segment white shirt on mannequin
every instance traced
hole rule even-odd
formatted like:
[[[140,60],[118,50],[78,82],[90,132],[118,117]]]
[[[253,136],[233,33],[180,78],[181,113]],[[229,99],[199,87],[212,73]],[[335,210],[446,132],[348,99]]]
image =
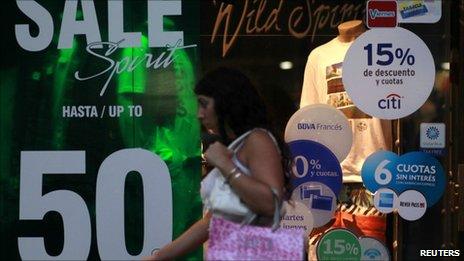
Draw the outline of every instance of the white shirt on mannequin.
[[[353,144],[351,150],[346,159],[341,162],[343,174],[343,182],[362,182],[360,172],[365,159],[371,154],[380,149],[389,150],[392,138],[390,121],[385,121],[369,116],[358,109],[353,103],[344,88],[342,81],[342,68],[344,57],[352,42],[343,42],[337,37],[327,43],[315,48],[308,57],[304,75],[304,79],[300,103],[300,108],[312,104],[322,103],[331,105],[343,112],[348,119],[351,125],[353,133]]]

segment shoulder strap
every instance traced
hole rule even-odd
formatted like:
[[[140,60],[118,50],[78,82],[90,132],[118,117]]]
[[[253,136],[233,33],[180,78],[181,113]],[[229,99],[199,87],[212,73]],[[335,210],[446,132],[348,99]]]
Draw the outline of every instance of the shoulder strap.
[[[262,128],[255,128],[253,129],[248,131],[243,134],[234,140],[228,147],[230,149],[234,151],[238,151],[243,145],[243,142],[246,137],[250,135],[253,131],[257,130],[261,130],[267,133],[272,140],[276,146],[278,152],[281,153],[279,146],[277,141],[270,131],[267,130]]]
[[[282,201],[279,197],[277,189],[270,187],[269,187],[272,193],[275,207],[273,218],[273,222],[271,228],[272,232],[276,231],[280,226],[280,219],[285,214],[281,212],[282,206]],[[241,224],[241,226],[248,225],[252,223],[258,216],[258,215],[250,210],[245,216]]]
[[[253,130],[249,130],[234,140],[228,147],[228,148],[232,150],[237,150],[235,149],[239,148],[243,141]]]

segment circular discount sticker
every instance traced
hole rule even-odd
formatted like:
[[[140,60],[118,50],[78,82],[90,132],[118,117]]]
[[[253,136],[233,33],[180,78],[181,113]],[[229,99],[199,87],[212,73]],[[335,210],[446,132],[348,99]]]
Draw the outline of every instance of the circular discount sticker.
[[[396,191],[398,194],[404,191],[413,189],[422,193],[425,197],[427,201],[427,205],[431,206],[437,203],[443,195],[446,184],[446,180],[443,168],[440,163],[435,157],[423,152],[410,152],[403,155],[389,165],[385,168],[395,175],[389,187]]]
[[[310,140],[299,140],[288,143],[294,164],[292,170],[293,175],[290,182],[293,188],[294,188],[303,183],[310,182],[319,182],[329,187],[337,197],[341,189],[342,183],[342,172],[339,161],[336,157],[328,148],[321,144]]]
[[[336,203],[337,199],[335,195],[331,189],[324,184],[317,182],[306,182],[294,188],[292,192],[291,199],[297,202],[300,202],[306,206],[311,211],[313,218],[313,227],[320,227],[328,223],[334,216],[336,208]]]
[[[361,260],[384,261],[389,261],[390,259],[390,254],[387,248],[383,243],[376,239],[371,237],[359,237],[359,242],[361,246],[362,253],[361,258]]]
[[[390,184],[391,180],[392,182],[393,175],[390,171],[385,169],[386,165],[397,159],[398,155],[390,151],[380,150],[367,157],[363,164],[361,171],[361,177],[365,187],[370,191],[374,193],[380,188]]]
[[[327,104],[314,104],[303,107],[293,114],[286,126],[285,133],[285,141],[290,142],[296,140],[310,140],[315,141],[329,148],[337,157],[340,162],[344,160],[350,151],[352,144],[352,136],[353,136],[350,124],[345,115],[339,110]]]
[[[427,45],[415,34],[405,29],[399,27],[394,29],[376,29],[370,30],[361,35],[350,47],[343,62],[343,84],[348,94],[356,106],[367,114],[383,119],[397,119],[410,115],[422,106],[428,98],[433,88],[435,80],[435,69],[434,60]]]
[[[413,189],[419,191],[425,196],[428,206],[432,206],[437,203],[444,193],[445,185],[445,179],[443,167],[437,159],[423,152],[410,152],[400,156],[388,151],[378,151],[367,158],[363,165],[361,172],[362,179],[367,189],[373,192],[381,188],[389,188],[393,190],[398,194],[404,191]]]
[[[285,209],[285,215],[281,217],[280,226],[285,229],[291,229],[304,230],[305,237],[308,237],[312,230],[314,226],[314,219],[313,215],[307,206],[301,202],[297,201],[289,202],[285,201],[283,204],[283,208]]]
[[[423,194],[418,191],[414,190],[406,190],[398,196],[397,202],[398,210],[399,215],[404,219],[411,221],[417,220],[421,218],[425,214],[427,207],[427,201]]]
[[[382,188],[378,190],[377,190],[374,195],[374,205],[376,209],[383,213],[390,213],[397,209],[398,197],[394,191],[390,189],[386,188]]]
[[[353,233],[346,229],[336,228],[338,229],[333,229],[324,234],[320,240],[317,245],[317,256],[318,260],[360,260],[361,256],[361,247],[358,239]]]

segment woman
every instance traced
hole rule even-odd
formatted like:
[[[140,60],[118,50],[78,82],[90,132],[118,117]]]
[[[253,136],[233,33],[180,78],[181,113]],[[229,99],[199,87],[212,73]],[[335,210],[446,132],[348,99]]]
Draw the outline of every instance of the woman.
[[[209,132],[220,136],[222,142],[215,142],[208,147],[204,154],[207,163],[217,168],[228,181],[234,191],[246,205],[250,209],[261,217],[271,217],[274,213],[274,201],[270,187],[276,189],[281,198],[284,194],[285,177],[284,173],[290,161],[284,143],[276,141],[270,131],[271,126],[267,118],[265,107],[256,90],[249,79],[237,70],[225,68],[219,68],[207,74],[197,85],[195,89],[199,104],[198,117],[202,124]],[[150,260],[167,260],[179,257],[197,248],[208,239],[208,228],[212,214],[209,210],[202,219],[198,221],[178,238],[152,255]],[[235,139],[250,130],[253,130],[245,139],[242,146],[235,155],[225,146]],[[222,216],[227,218],[227,214]]]

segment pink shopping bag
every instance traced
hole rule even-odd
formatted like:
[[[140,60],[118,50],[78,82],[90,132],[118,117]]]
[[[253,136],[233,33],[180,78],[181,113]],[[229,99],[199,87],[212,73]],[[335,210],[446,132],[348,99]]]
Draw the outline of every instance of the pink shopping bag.
[[[207,260],[303,260],[304,246],[302,230],[293,230],[280,228],[273,232],[271,228],[246,225],[242,225],[217,217],[213,217],[210,224],[209,239],[209,244],[207,252]]]

